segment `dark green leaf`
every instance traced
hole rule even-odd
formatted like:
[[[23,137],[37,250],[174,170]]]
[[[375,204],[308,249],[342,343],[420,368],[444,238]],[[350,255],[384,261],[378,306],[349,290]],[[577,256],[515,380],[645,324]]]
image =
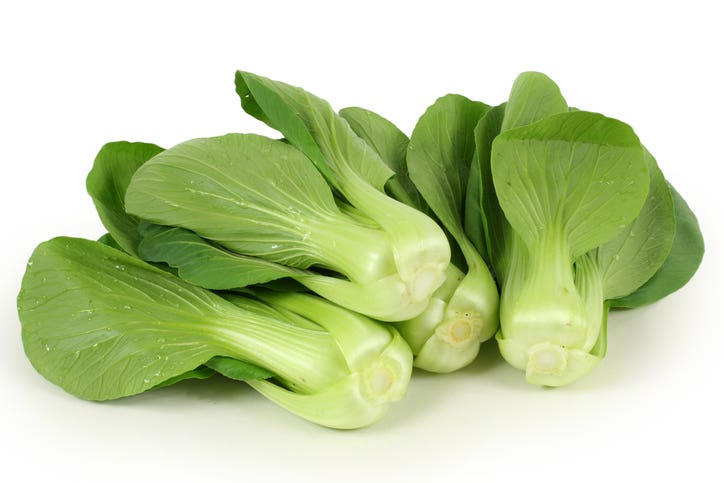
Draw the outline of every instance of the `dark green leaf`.
[[[139,246],[139,255],[146,260],[156,262],[163,262],[178,270],[178,276],[191,283],[208,289],[221,290],[236,289],[250,285],[265,283],[295,274],[300,271],[258,258],[232,253],[204,239],[192,232],[184,229],[154,225],[144,230],[144,237]]]
[[[396,174],[386,183],[386,191],[394,198],[421,211],[427,211],[427,206],[409,177],[406,161],[406,153],[409,140],[407,136],[395,126],[392,122],[373,112],[359,107],[351,107],[340,110],[339,115],[348,122],[353,131],[373,148],[384,162]]]
[[[673,187],[669,185],[674,202],[674,207],[676,218],[676,229],[673,244],[667,258],[659,270],[646,283],[633,293],[625,297],[611,301],[611,306],[619,308],[633,308],[652,303],[678,290],[688,282],[697,270],[702,260],[705,249],[703,237],[696,217],[683,198]]]
[[[437,217],[455,239],[462,250],[468,263],[479,255],[468,240],[463,229],[465,193],[467,187],[470,167],[475,151],[474,129],[480,119],[491,108],[485,104],[472,101],[462,96],[451,94],[440,98],[425,111],[414,128],[407,151],[407,164],[411,179]]]
[[[197,368],[178,375],[170,378],[167,380],[160,383],[153,388],[158,388],[167,387],[173,385],[182,381],[194,379],[207,379],[212,377],[217,372],[207,366],[201,366]]]
[[[650,186],[648,195],[645,203],[635,220],[615,238],[597,249],[597,260],[602,274],[604,298],[608,300],[620,298],[633,292],[653,276],[669,255],[675,234],[675,216],[673,199],[667,183],[654,158],[646,150],[646,158],[650,176]]]
[[[347,122],[338,115],[327,102],[311,94],[300,88],[249,73],[239,71],[236,75],[236,87],[245,111],[283,133],[285,138],[310,158],[331,185],[346,195],[345,187],[349,181],[350,173],[359,176],[380,191],[384,191],[384,185],[393,173],[378,156],[376,152],[354,133]]]
[[[206,364],[206,366],[228,378],[239,381],[266,379],[274,377],[273,373],[261,367],[234,358],[217,356],[209,360]]]
[[[490,109],[477,124],[474,133],[476,147],[466,194],[465,223],[465,231],[479,252],[488,263],[492,263],[502,251],[504,232],[507,223],[497,200],[490,167],[490,160],[493,141],[500,131],[505,111],[505,103]]]
[[[86,182],[86,187],[95,205],[101,221],[117,244],[129,253],[135,254],[140,237],[138,233],[138,218],[126,213],[124,201],[127,188],[132,176],[139,167],[155,155],[163,151],[161,147],[152,144],[142,143],[133,143],[123,141],[109,143],[103,146],[95,159],[93,167],[89,173]]]

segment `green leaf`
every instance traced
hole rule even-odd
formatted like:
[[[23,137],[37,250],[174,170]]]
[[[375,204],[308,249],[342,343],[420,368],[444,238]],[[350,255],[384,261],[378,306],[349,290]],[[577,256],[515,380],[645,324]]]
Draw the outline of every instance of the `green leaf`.
[[[391,122],[383,117],[371,111],[357,107],[349,107],[341,110],[338,114],[348,122],[353,131],[362,139],[372,147],[382,160],[395,174],[387,181],[386,190],[392,197],[423,212],[428,210],[422,198],[409,177],[406,161],[406,153],[409,141],[408,137]]]
[[[207,361],[206,366],[212,369],[216,372],[230,379],[241,381],[268,379],[274,377],[273,373],[263,368],[234,358],[217,356]]]
[[[355,134],[347,122],[339,116],[327,102],[300,88],[246,72],[238,71],[236,75],[236,88],[245,111],[283,133],[285,138],[310,158],[332,186],[338,189],[346,196],[350,176],[359,176],[378,190],[383,192],[385,183],[393,174],[372,148]]]
[[[504,121],[501,127],[502,131],[531,124],[552,115],[568,111],[568,106],[560,91],[559,87],[546,75],[536,72],[526,72],[519,75],[514,82],[507,104]]]
[[[252,285],[264,283],[293,275],[299,271],[259,258],[236,254],[215,245],[188,230],[178,228],[153,225],[144,230],[144,237],[139,246],[139,254],[145,260],[155,262],[163,262],[177,269],[179,277],[189,282],[204,288],[218,290],[236,289]]]
[[[18,299],[18,306],[25,352],[36,370],[49,380],[78,397],[96,400],[113,399],[142,392],[170,379],[197,368],[222,351],[205,328],[210,314],[218,313],[216,296],[197,288],[177,281],[171,276],[135,258],[96,242],[60,237],[39,245],[30,259]]]
[[[138,231],[138,218],[126,213],[124,203],[127,187],[134,172],[149,159],[163,151],[161,147],[152,144],[142,143],[133,143],[122,141],[109,143],[103,146],[95,159],[94,164],[86,179],[86,188],[92,198],[102,223],[109,232],[112,238],[128,253],[135,254],[140,238]]]
[[[284,312],[258,300],[238,295],[233,303],[212,292],[190,284],[139,259],[94,241],[61,237],[39,245],[30,259],[18,299],[18,308],[25,351],[36,370],[52,382],[78,397],[96,400],[112,399],[139,393],[197,368],[216,356],[229,357],[271,370],[278,380],[288,388],[305,392],[319,390],[348,375],[348,368],[334,338],[320,326],[315,330],[288,320]]]
[[[566,233],[572,259],[610,240],[623,230],[638,214],[648,194],[649,176],[639,139],[627,124],[594,113],[575,111],[551,116],[530,125],[503,132],[494,140],[491,164],[495,188],[501,207],[514,230],[519,234],[528,246],[534,245],[543,230],[562,230]]]
[[[320,174],[303,154],[288,144],[252,134],[229,134],[224,136],[191,140],[168,149],[140,168],[134,176],[126,197],[127,210],[135,215],[161,225],[178,226],[192,230],[201,236],[238,253],[260,257],[286,265],[305,268],[320,262],[317,253],[322,253],[329,239],[318,240],[314,237],[322,231],[315,223],[323,225],[340,216],[331,191]]]
[[[668,185],[673,198],[676,221],[676,227],[674,239],[668,256],[661,267],[648,281],[632,294],[610,301],[612,307],[621,308],[633,308],[652,303],[678,290],[688,282],[697,270],[702,260],[705,249],[703,237],[696,217],[680,194],[672,186]]]
[[[505,103],[488,110],[475,127],[474,134],[476,148],[471,167],[470,177],[466,193],[465,222],[465,231],[483,258],[491,264],[502,254],[504,231],[507,223],[498,203],[493,182],[490,161],[493,141],[500,131],[505,112]]]
[[[201,380],[210,378],[216,374],[216,371],[206,366],[202,366],[170,378],[167,380],[160,383],[154,387],[154,389],[167,387],[186,380],[196,379]]]
[[[490,108],[486,104],[472,101],[462,96],[451,94],[440,98],[425,111],[414,128],[407,151],[407,164],[411,179],[437,217],[455,239],[462,250],[468,263],[479,255],[466,236],[463,228],[465,192],[468,182],[470,166],[475,150],[474,129],[480,119]]]
[[[616,237],[597,249],[597,260],[602,274],[605,299],[616,299],[630,294],[652,277],[668,257],[675,236],[675,216],[673,199],[667,183],[654,158],[646,150],[645,154],[650,176],[650,186],[648,195],[645,203],[635,220]]]

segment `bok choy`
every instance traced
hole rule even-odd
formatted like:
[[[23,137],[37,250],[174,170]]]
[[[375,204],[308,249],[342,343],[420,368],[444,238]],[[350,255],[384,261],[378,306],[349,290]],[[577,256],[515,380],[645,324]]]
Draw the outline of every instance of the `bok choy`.
[[[467,365],[477,356],[481,342],[493,337],[498,326],[498,291],[486,263],[464,231],[464,202],[468,175],[475,148],[473,133],[476,124],[490,106],[456,95],[449,95],[437,100],[421,117],[409,139],[390,122],[377,114],[361,108],[345,108],[340,113],[358,134],[376,150],[396,174],[386,188],[391,195],[422,211],[431,211],[450,235],[453,248],[453,261],[449,267],[445,284],[434,293],[430,304],[422,314],[396,325],[415,354],[414,366],[433,372],[451,372]]]
[[[651,156],[628,125],[599,114],[569,109],[557,86],[543,74],[525,73],[516,80],[507,104],[487,113],[476,129],[478,179],[483,188],[475,199],[484,215],[486,250],[490,251],[501,288],[501,327],[496,337],[503,357],[513,366],[525,371],[528,382],[555,387],[573,382],[590,371],[605,356],[607,315],[610,308],[619,305],[616,300],[636,300],[636,291],[663,270],[665,278],[667,259],[683,267],[684,276],[675,276],[648,293],[646,302],[654,301],[681,287],[695,271],[704,249],[696,221],[681,199],[675,204],[672,191]],[[684,262],[673,247],[678,225],[687,230],[686,238],[696,240]]]
[[[118,250],[90,240],[62,237],[40,244],[29,260],[18,301],[24,348],[33,366],[47,379],[83,399],[106,400],[133,395],[189,377],[204,377],[204,367],[246,382],[273,402],[310,421],[334,428],[356,428],[374,423],[384,415],[391,402],[399,400],[405,393],[411,373],[412,356],[408,346],[390,325],[382,325],[310,294],[257,292],[255,296],[232,295],[226,298],[191,284]]]

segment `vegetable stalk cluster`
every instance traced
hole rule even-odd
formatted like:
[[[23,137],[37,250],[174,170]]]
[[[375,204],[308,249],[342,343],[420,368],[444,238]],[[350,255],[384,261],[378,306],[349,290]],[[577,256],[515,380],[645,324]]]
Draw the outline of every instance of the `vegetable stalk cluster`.
[[[495,337],[501,355],[533,385],[567,385],[588,373],[605,355],[609,311],[649,304],[679,289],[695,274],[705,249],[696,218],[629,125],[607,116],[568,107],[557,86],[544,74],[529,72],[519,75],[505,104],[493,106],[451,93],[436,100],[423,114],[409,137],[381,115],[357,106],[335,111],[326,101],[300,88],[242,71],[236,73],[236,89],[244,111],[281,133],[282,139],[239,133],[188,140],[167,149],[148,143],[111,142],[101,148],[87,179],[87,189],[108,232],[96,241],[61,236],[40,244],[30,258],[17,302],[26,354],[40,375],[83,399],[104,400],[129,396],[189,379],[205,379],[217,374],[244,382],[280,406],[312,422],[335,428],[357,428],[377,422],[406,392],[414,368],[443,374],[461,369],[475,360],[482,342]]]

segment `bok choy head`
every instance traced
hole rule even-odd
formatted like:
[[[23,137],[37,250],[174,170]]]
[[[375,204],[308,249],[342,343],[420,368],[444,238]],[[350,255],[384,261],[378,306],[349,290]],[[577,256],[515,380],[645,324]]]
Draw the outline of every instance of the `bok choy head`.
[[[401,320],[417,315],[427,306],[431,292],[440,285],[440,270],[444,270],[449,249],[441,246],[434,237],[416,239],[405,254],[386,229],[363,214],[352,212],[336,199],[322,175],[302,152],[287,143],[252,134],[229,134],[224,136],[187,141],[158,154],[140,166],[131,179],[125,197],[125,208],[130,215],[158,224],[187,229],[229,254],[258,258],[279,265],[280,276],[291,276],[321,295],[343,306],[382,320]],[[444,251],[436,262],[425,259],[401,272],[397,258],[419,253],[418,249]]]
[[[236,75],[236,88],[245,111],[283,134],[286,140],[304,154],[316,167],[339,197],[357,213],[377,226],[385,235],[391,246],[391,256],[397,279],[403,286],[406,294],[399,303],[402,308],[411,302],[415,305],[416,313],[411,310],[395,320],[404,320],[419,314],[427,304],[431,295],[445,281],[445,271],[450,260],[450,246],[442,230],[432,219],[421,212],[390,197],[385,192],[385,186],[394,172],[386,165],[375,150],[355,133],[346,120],[336,113],[326,101],[302,89],[247,72],[239,71]],[[425,304],[417,304],[417,300],[425,300]]]
[[[106,400],[133,395],[189,377],[202,377],[210,369],[237,379],[242,379],[277,404],[310,421],[334,428],[354,428],[372,424],[383,416],[391,403],[404,396],[411,373],[411,351],[395,330],[309,294],[259,292],[258,297],[235,295],[227,299],[191,284],[120,251],[97,242],[61,236],[39,245],[30,259],[18,300],[24,348],[29,359],[40,374],[70,393],[85,399]]]
[[[517,78],[507,104],[481,120],[476,131],[480,176],[487,195],[480,198],[488,234],[484,239],[492,255],[501,290],[501,326],[497,338],[502,355],[515,367],[525,371],[528,382],[550,386],[566,385],[588,373],[605,355],[607,311],[620,298],[633,294],[660,270],[671,255],[678,217],[670,189],[653,158],[642,146],[632,129],[622,122],[595,113],[569,110],[556,85],[542,74],[526,73]],[[654,296],[658,299],[676,288],[673,282]],[[689,274],[699,265],[695,255],[690,261]]]
[[[480,343],[492,337],[498,326],[498,294],[496,285],[483,258],[464,231],[464,208],[470,165],[474,156],[474,127],[490,106],[451,94],[438,99],[420,118],[409,140],[391,123],[375,113],[359,108],[344,108],[340,113],[366,142],[375,149],[395,174],[386,187],[391,194],[402,201],[421,210],[431,211],[450,236],[454,256],[446,275],[446,282],[434,293],[430,304],[422,314],[396,325],[413,350],[415,366],[432,372],[450,372],[461,368],[473,361],[479,351]]]

